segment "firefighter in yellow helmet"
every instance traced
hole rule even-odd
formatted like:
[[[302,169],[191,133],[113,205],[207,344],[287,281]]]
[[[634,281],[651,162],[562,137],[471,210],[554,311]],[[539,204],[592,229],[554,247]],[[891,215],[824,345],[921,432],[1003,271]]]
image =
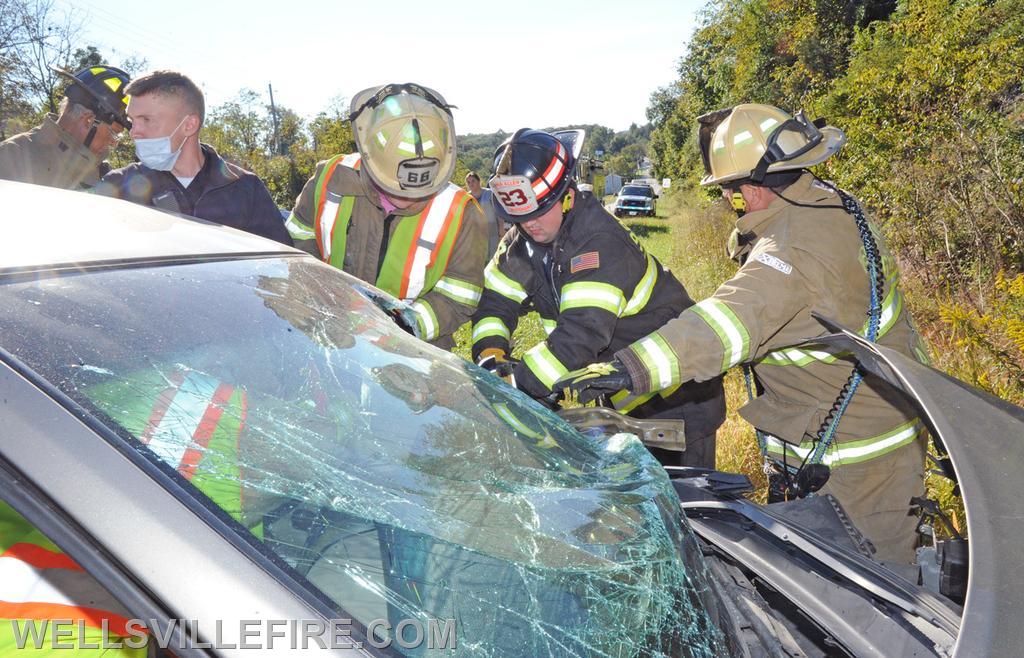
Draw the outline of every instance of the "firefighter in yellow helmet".
[[[74,75],[58,69],[54,70],[70,80],[57,115],[48,114],[40,125],[27,132],[16,135],[0,143],[0,179],[10,180],[75,190],[93,188],[108,168],[102,161],[123,131],[131,125],[126,113],[127,97],[123,91],[130,80],[125,71],[109,66],[99,65],[83,69]]]
[[[852,196],[805,170],[836,153],[846,141],[843,132],[766,105],[743,104],[700,117],[700,142],[706,173],[701,185],[718,185],[739,216],[729,249],[740,270],[711,296],[688,309],[655,332],[618,351],[605,369],[572,372],[557,385],[581,391],[583,398],[625,387],[639,394],[688,380],[707,380],[736,365],[745,365],[759,394],[739,411],[755,428],[767,465],[774,469],[769,495],[774,499],[804,495],[815,489],[835,495],[859,529],[874,543],[878,559],[911,563],[916,540],[916,519],[909,515],[911,497],[922,496],[926,433],[914,410],[879,379],[856,369],[850,356],[829,348],[801,345],[809,338],[829,333],[810,313],[815,312],[859,331],[866,338],[927,362],[927,356],[904,303],[896,263]]]
[[[469,319],[480,298],[487,255],[487,223],[479,204],[466,192],[450,182],[456,164],[456,139],[451,107],[438,92],[412,83],[386,85],[363,90],[352,99],[350,118],[358,152],[340,155],[319,163],[296,202],[286,225],[296,246],[406,302],[410,311],[400,323],[416,336],[446,349],[455,345],[451,334]]]

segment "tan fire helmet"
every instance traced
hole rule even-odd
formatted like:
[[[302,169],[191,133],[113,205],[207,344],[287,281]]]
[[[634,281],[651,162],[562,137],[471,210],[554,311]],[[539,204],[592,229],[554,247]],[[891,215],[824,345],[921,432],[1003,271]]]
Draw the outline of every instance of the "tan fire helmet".
[[[820,163],[838,151],[846,143],[846,137],[842,130],[816,122],[810,122],[800,110],[793,116],[776,107],[763,104],[742,104],[706,114],[698,118],[700,124],[699,139],[706,175],[701,181],[702,186],[717,185],[739,180],[760,184],[768,173],[799,169]]]
[[[362,157],[362,166],[380,190],[391,196],[416,200],[434,195],[448,183],[456,165],[456,138],[450,106],[438,92],[413,83],[393,83],[363,90],[352,99],[350,117],[356,145]]]

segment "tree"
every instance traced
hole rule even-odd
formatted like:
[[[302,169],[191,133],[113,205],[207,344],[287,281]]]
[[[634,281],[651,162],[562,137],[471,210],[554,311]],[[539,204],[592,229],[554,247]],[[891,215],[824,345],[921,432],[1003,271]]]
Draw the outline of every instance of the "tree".
[[[34,101],[43,106],[50,112],[56,112],[58,103],[61,97],[62,79],[52,67],[67,69],[73,66],[82,26],[81,15],[74,8],[63,11],[56,10],[54,0],[32,0],[22,4],[22,15],[24,43],[17,48],[18,67],[14,76],[15,81],[23,83]]]
[[[53,0],[0,0],[0,138],[6,138],[11,129],[19,130],[36,121],[38,117],[34,116],[39,108],[55,112],[57,99],[56,88],[60,78],[49,67],[53,65],[66,65],[70,59],[81,28],[77,13],[73,10],[60,13],[55,10]],[[16,125],[11,120],[24,119]]]

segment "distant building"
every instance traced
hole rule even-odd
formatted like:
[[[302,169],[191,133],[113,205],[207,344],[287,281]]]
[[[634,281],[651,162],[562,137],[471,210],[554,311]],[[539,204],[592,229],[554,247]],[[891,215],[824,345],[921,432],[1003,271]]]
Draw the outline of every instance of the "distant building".
[[[607,174],[605,177],[605,188],[604,195],[617,195],[619,191],[623,186],[623,178],[616,174]]]

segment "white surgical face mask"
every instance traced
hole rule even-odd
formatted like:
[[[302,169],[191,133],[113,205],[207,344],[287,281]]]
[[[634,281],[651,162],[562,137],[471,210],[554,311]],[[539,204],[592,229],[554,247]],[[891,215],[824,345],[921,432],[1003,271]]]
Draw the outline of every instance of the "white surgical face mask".
[[[171,134],[165,137],[158,138],[134,139],[136,153],[142,164],[154,170],[161,171],[170,171],[174,166],[184,146],[184,140],[175,152],[171,150],[171,139],[187,117],[183,117]]]

